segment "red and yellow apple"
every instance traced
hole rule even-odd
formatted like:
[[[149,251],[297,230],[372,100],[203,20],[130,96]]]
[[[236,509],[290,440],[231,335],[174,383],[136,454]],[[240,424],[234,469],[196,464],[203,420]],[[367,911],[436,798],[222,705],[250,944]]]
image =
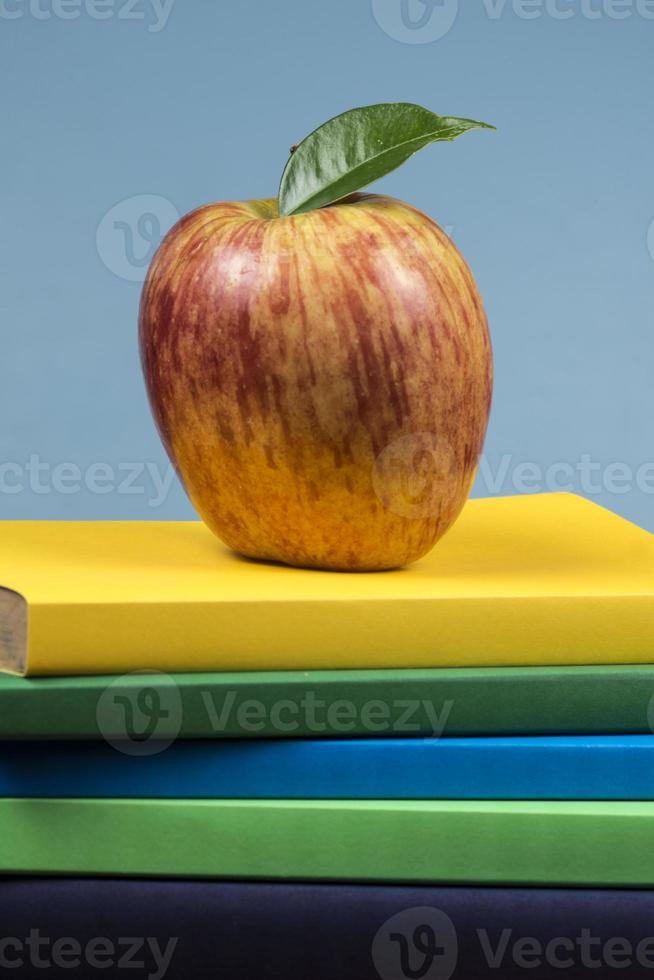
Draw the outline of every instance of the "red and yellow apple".
[[[371,570],[400,567],[426,554],[454,522],[469,495],[486,431],[492,390],[492,358],[486,317],[476,284],[458,249],[431,219],[406,203],[380,195],[356,194],[333,205],[281,218],[275,200],[210,204],[184,217],[164,239],[149,270],[140,305],[140,338],[143,367],[151,405],[163,441],[196,510],[220,539],[244,556],[324,569]]]

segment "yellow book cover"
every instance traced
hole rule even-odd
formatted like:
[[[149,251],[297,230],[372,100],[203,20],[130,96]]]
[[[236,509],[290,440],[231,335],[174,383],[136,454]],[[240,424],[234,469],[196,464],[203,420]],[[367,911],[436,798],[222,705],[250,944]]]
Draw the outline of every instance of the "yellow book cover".
[[[0,670],[32,675],[122,673],[134,670],[186,671],[628,663],[654,662],[654,536],[601,508],[573,495],[556,494],[469,501],[456,525],[426,558],[407,568],[392,572],[342,573],[300,569],[244,560],[228,550],[199,522],[3,522],[0,535]]]

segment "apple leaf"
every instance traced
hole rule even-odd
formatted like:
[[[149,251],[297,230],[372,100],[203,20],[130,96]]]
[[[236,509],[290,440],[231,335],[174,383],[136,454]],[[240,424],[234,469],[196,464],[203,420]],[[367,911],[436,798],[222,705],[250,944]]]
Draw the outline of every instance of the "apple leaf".
[[[295,215],[328,205],[364,187],[398,167],[417,151],[432,142],[452,140],[473,129],[495,129],[487,124],[467,119],[440,116],[420,106],[408,103],[383,103],[350,110],[329,120],[304,139],[294,150],[283,172],[279,193],[279,212],[281,216]]]

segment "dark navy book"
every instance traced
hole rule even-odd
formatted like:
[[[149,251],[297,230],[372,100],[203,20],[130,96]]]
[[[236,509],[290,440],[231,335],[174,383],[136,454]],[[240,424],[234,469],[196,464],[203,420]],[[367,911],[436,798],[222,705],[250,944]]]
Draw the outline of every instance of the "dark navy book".
[[[411,980],[474,980],[478,978],[549,980],[553,978],[651,978],[654,967],[654,891],[442,888],[338,885],[33,878],[0,880],[0,974],[28,980],[44,977],[115,980],[129,976],[159,980]]]

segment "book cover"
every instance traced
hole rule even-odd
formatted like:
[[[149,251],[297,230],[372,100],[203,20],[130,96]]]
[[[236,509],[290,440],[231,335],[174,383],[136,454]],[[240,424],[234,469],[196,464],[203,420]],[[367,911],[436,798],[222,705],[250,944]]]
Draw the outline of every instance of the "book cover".
[[[178,741],[171,745],[155,741],[115,747],[105,742],[16,743],[0,745],[0,797],[154,798],[169,799],[302,799],[549,800],[654,800],[654,735],[629,736],[563,736],[547,737],[245,741]]]
[[[153,800],[4,799],[0,799],[0,874],[11,875],[102,876],[386,882],[435,884],[654,887],[654,802],[473,801]]]
[[[453,529],[426,558],[403,570],[359,575],[299,569],[244,560],[226,550],[201,523],[162,523],[8,522],[3,525],[0,553],[3,589],[0,595],[0,664],[5,670],[27,674],[121,673],[142,668],[172,671],[422,667],[652,662],[654,626],[654,537],[599,507],[570,495],[558,494],[470,501]]]
[[[407,886],[253,882],[249,883],[46,878],[0,880],[0,916],[6,941],[3,951],[8,970],[25,980],[38,980],[43,976],[87,980],[97,973],[108,980],[119,980],[127,974],[157,980],[195,980],[220,976],[233,980],[278,980],[282,977],[309,980],[465,980],[500,977],[504,980],[550,980],[554,977],[592,978],[616,975],[634,980],[651,976],[654,960],[654,890],[545,889]]]

